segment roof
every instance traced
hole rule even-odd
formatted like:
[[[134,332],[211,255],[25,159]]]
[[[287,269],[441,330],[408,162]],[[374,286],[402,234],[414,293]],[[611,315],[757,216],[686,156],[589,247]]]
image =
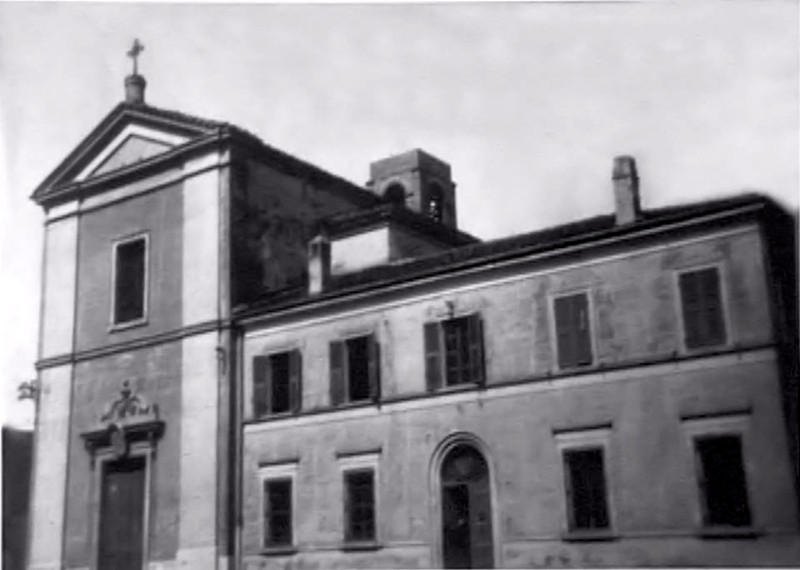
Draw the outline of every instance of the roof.
[[[329,286],[322,294],[310,296],[307,287],[297,287],[276,291],[266,291],[250,305],[239,307],[236,312],[243,317],[260,315],[268,312],[316,302],[367,290],[375,290],[392,285],[444,274],[461,269],[484,266],[500,261],[524,256],[551,252],[556,253],[569,247],[597,243],[607,238],[633,236],[641,231],[669,226],[683,222],[698,222],[706,216],[717,214],[734,214],[742,209],[776,206],[770,198],[756,193],[746,193],[732,197],[676,206],[647,210],[633,224],[617,225],[614,214],[602,215],[509,237],[457,247],[444,253],[392,263],[332,277]]]
[[[447,245],[458,246],[480,242],[477,238],[467,233],[440,223],[398,204],[384,203],[373,208],[348,211],[331,216],[322,220],[321,224],[330,237],[337,237],[342,235],[356,232],[386,222],[394,222],[433,238]]]
[[[312,182],[319,182],[328,189],[342,192],[359,205],[370,206],[385,203],[382,199],[367,189],[290,154],[266,144],[257,136],[243,128],[228,122],[204,118],[176,111],[159,108],[148,104],[137,104],[122,102],[115,106],[98,124],[45,179],[34,191],[31,198],[40,204],[58,199],[78,189],[105,185],[112,179],[144,173],[149,168],[180,157],[204,144],[215,144],[225,140],[234,140],[241,149],[249,149],[251,156],[262,159],[290,174],[299,173]],[[191,140],[170,151],[81,183],[74,183],[70,177],[91,160],[93,150],[106,144],[131,121],[191,136]]]

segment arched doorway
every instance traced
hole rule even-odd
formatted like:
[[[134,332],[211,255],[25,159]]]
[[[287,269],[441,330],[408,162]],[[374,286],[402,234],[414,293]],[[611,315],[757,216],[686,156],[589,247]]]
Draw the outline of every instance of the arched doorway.
[[[460,443],[447,452],[442,463],[440,473],[441,489],[442,559],[445,568],[492,568],[494,560],[493,550],[492,513],[489,470],[487,463],[483,455],[472,445]]]

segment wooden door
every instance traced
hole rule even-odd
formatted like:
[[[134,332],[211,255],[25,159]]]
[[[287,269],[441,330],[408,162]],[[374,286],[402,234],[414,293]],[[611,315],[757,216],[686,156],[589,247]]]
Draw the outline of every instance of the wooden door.
[[[459,446],[452,450],[445,459],[441,472],[443,559],[445,568],[492,568],[494,564],[492,526],[492,514],[490,486],[488,467],[482,455],[470,446]]]
[[[99,547],[98,566],[99,570],[141,570],[143,565],[144,511],[146,459],[139,457],[104,463],[102,475],[99,535]]]

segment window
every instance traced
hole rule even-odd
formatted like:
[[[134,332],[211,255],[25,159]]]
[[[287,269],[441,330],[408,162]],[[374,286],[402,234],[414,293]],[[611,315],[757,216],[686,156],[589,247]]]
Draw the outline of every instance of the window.
[[[565,450],[563,454],[565,485],[567,501],[568,527],[570,531],[605,529],[609,528],[609,522],[604,465],[603,450],[600,446],[596,448]]]
[[[696,465],[702,500],[703,514],[703,525],[708,526],[748,526],[752,523],[748,500],[740,437],[735,434],[695,438]]]
[[[406,199],[406,192],[404,186],[397,182],[390,184],[384,193],[384,199],[391,203],[398,205],[405,205]]]
[[[335,341],[330,344],[330,361],[331,381],[330,388],[332,405],[339,405],[346,402],[377,401],[380,397],[380,369],[379,346],[373,335],[366,335],[339,341]]]
[[[113,308],[113,324],[124,324],[143,320],[145,316],[145,308],[147,269],[147,240],[145,236],[132,239],[114,244],[114,263]]]
[[[719,273],[716,267],[684,272],[679,275],[679,283],[686,349],[693,349],[717,346],[725,344],[726,340],[726,334],[721,299]]]
[[[374,542],[376,537],[375,528],[375,507],[374,470],[370,469],[344,471],[344,506],[345,542]]]
[[[293,545],[292,512],[292,491],[293,481],[291,477],[263,480],[263,544],[265,548],[286,547]]]
[[[485,380],[483,325],[479,314],[475,314],[438,322],[425,324],[424,335],[426,366],[426,381],[429,392],[444,387],[473,383],[483,384]]]
[[[301,356],[298,350],[265,356],[256,356],[253,360],[253,411],[254,417],[262,417],[268,415],[300,411],[302,398],[301,391]]]
[[[440,186],[436,184],[431,184],[429,187],[429,191],[428,212],[427,210],[428,217],[438,222],[442,222],[443,212],[443,192]]]
[[[560,368],[565,369],[583,366],[591,365],[593,358],[592,354],[590,322],[588,299],[586,292],[554,298],[554,311],[557,342],[558,362]]]

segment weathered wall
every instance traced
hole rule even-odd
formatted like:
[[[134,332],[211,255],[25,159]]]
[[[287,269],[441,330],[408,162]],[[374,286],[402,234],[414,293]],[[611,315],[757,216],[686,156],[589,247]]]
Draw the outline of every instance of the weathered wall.
[[[392,260],[411,259],[446,251],[449,247],[402,227],[393,227],[390,236],[390,256]]]
[[[233,296],[234,304],[243,302],[266,289],[277,289],[302,283],[307,275],[307,247],[320,219],[356,207],[340,194],[317,185],[305,179],[283,173],[275,168],[253,161],[242,161],[233,168],[232,183]]]
[[[356,234],[337,238],[331,240],[331,274],[336,275],[356,271],[373,266],[387,263],[390,259],[390,228],[385,225],[381,227],[372,228]]]
[[[521,567],[544,566],[718,564],[788,564],[800,557],[800,546],[774,350],[760,347],[770,342],[772,334],[759,237],[755,227],[717,236],[564,265],[502,272],[450,282],[378,304],[351,307],[347,313],[331,312],[280,323],[274,331],[251,332],[245,342],[245,415],[250,417],[250,361],[253,354],[299,347],[303,356],[303,410],[326,409],[329,404],[328,343],[345,335],[375,332],[381,345],[381,379],[384,404],[247,425],[245,429],[245,511],[244,550],[251,567],[428,566],[435,564],[435,500],[429,471],[434,450],[447,435],[460,430],[477,435],[490,450],[500,564]],[[726,548],[697,538],[699,505],[690,440],[682,415],[718,413],[745,409],[743,443],[754,524],[767,536]],[[561,465],[552,431],[610,423],[608,462],[613,527],[621,538],[615,543],[567,544],[560,539],[566,519]],[[450,301],[457,315],[480,311],[484,321],[488,389],[391,402],[393,398],[424,394],[423,322],[446,317]],[[754,348],[743,353],[684,360],[676,270],[715,263],[721,268],[729,347]],[[373,553],[342,553],[342,486],[334,454],[372,450],[380,447],[379,541],[385,548]],[[296,538],[300,553],[291,557],[259,556],[259,465],[299,458]],[[552,295],[589,290],[595,364],[580,375],[549,379],[548,372],[557,373],[551,304]],[[608,371],[613,366],[649,360],[662,364]],[[527,379],[532,381],[513,386],[504,384]]]
[[[78,253],[77,350],[83,350],[126,341],[176,329],[182,325],[181,307],[182,261],[181,239],[183,215],[181,183],[158,191],[138,196],[116,204],[82,214],[80,220]],[[114,241],[140,232],[147,232],[149,239],[147,322],[141,326],[116,330],[111,327],[112,257]]]

